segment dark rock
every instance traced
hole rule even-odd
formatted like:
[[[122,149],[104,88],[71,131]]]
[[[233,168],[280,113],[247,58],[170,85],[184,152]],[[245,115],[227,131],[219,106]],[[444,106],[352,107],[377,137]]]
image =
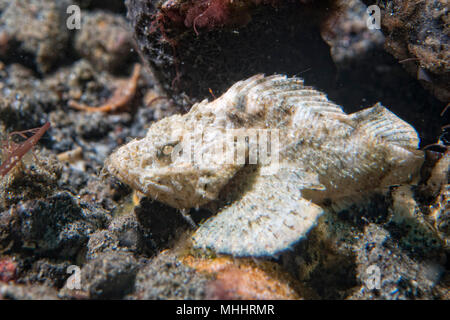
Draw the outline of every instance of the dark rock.
[[[368,7],[359,0],[350,0],[340,3],[341,7],[338,14],[334,15],[328,28],[322,28],[322,35],[325,41],[330,45],[332,57],[338,68],[340,65],[352,60],[358,56],[363,55],[376,47],[382,46],[384,42],[384,37],[381,30],[367,28],[367,21],[369,17],[366,11]]]
[[[177,210],[167,207],[157,202],[144,198],[133,212],[121,214],[112,221],[107,230],[99,230],[90,237],[86,258],[91,259],[103,252],[114,252],[119,251],[130,252],[137,256],[145,256],[150,257],[162,250],[170,247],[189,226],[187,222]]]
[[[25,265],[29,259],[25,258],[22,263],[23,273],[17,283],[32,283],[45,285],[51,287],[61,288],[64,284],[67,279],[70,275],[66,272],[71,264],[69,261],[58,262],[54,262],[48,259],[41,259],[37,261],[33,262],[31,266],[27,266]]]
[[[385,49],[394,55],[412,76],[417,79],[439,99],[444,102],[450,101],[450,91],[449,86],[450,80],[449,37],[450,33],[449,24],[450,18],[447,0],[429,0],[417,2],[413,2],[406,0],[380,1],[382,30],[386,37]],[[373,1],[364,1],[368,4],[373,4]]]
[[[38,198],[47,197],[56,192],[57,182],[61,174],[62,168],[55,158],[53,154],[43,151],[41,152],[34,152],[34,158],[30,155],[25,155],[20,163],[16,164],[3,179],[0,180],[0,211],[7,210],[10,206],[18,203],[23,200],[29,200]]]
[[[104,252],[114,252],[118,251],[129,252],[138,255],[144,254],[150,256],[154,254],[155,246],[151,245],[149,246],[146,240],[150,241],[151,237],[139,224],[134,213],[130,213],[119,216],[112,221],[107,230],[100,230],[93,234],[90,239],[88,245],[88,250],[86,255],[87,259],[92,259]]]
[[[54,0],[2,0],[0,3],[1,12],[0,19],[0,32],[10,43],[9,48],[2,57],[8,60],[13,60],[19,57],[29,56],[30,60],[24,63],[31,66],[36,66],[40,72],[49,72],[63,57],[68,47],[69,35],[69,30],[66,26],[66,9],[70,5],[70,1],[66,0],[52,1]]]
[[[181,233],[189,228],[189,223],[178,210],[167,206],[156,201],[153,201],[147,198],[143,198],[140,203],[139,206],[135,208],[136,217],[142,229],[146,231],[144,234],[144,240],[148,247],[156,249],[164,249],[170,246],[179,237]]]
[[[133,191],[127,186],[128,185],[123,184],[113,177],[108,175],[101,178],[89,176],[89,179],[86,186],[79,191],[80,197],[88,202],[100,204],[104,209],[111,211],[116,208],[117,202],[126,201],[123,199]]]
[[[0,283],[0,300],[57,300],[58,298],[56,289],[45,285],[40,285],[36,284],[28,285],[4,284]]]
[[[79,201],[67,192],[63,192],[45,199],[23,201],[0,213],[0,245],[2,249],[7,248],[11,251],[32,254],[37,258],[40,256],[56,258],[73,259],[83,250],[89,239],[89,235],[98,229],[104,227],[110,218],[109,214],[101,209]]]
[[[130,292],[133,287],[134,281],[139,265],[135,258],[131,254],[122,252],[108,252],[100,255],[86,263],[81,269],[81,292],[74,292],[66,287],[61,290],[60,295],[67,298],[85,293],[90,299],[118,299],[123,297]]]
[[[405,64],[400,62],[384,50],[385,38],[380,30],[367,28],[369,16],[366,11],[367,7],[359,0],[351,0],[342,2],[342,7],[339,13],[333,16],[327,28],[322,28],[322,35],[330,46],[332,56],[338,70],[335,85],[325,90],[330,100],[342,106],[347,113],[351,113],[373,105],[379,101],[390,110],[413,126],[419,132],[422,147],[436,142],[441,132],[441,127],[449,122],[449,117],[441,116],[440,114],[445,105],[425,89],[414,74],[414,78],[403,68]],[[369,5],[374,5],[375,1],[364,1]],[[383,16],[380,21],[383,23]]]
[[[144,267],[140,269],[136,277],[134,292],[126,298],[131,299],[141,299],[145,300],[164,299],[177,299],[182,300],[205,299],[205,289],[207,284],[210,279],[202,274],[198,273],[193,269],[184,265],[175,257],[168,252],[164,252],[152,260]]]
[[[437,285],[441,286],[445,268],[445,251],[441,242],[436,242],[435,237],[431,232],[421,234],[422,226],[418,220],[414,225],[411,220],[403,221],[395,217],[400,214],[398,205],[390,206],[389,195],[384,199],[380,194],[359,206],[353,205],[350,209],[335,213],[325,213],[319,220],[318,224],[308,235],[307,239],[300,242],[290,250],[282,254],[280,262],[295,278],[314,291],[322,299],[432,299],[441,298],[444,294],[442,290],[434,290]],[[418,239],[427,244],[434,243],[428,247],[413,239]],[[395,232],[399,228],[408,228],[405,232]],[[379,284],[378,290],[373,286]]]
[[[343,299],[353,292],[358,283],[356,277],[356,266],[355,255],[351,250],[353,238],[357,232],[352,223],[343,222],[333,215],[328,213],[321,217],[317,227],[310,231],[306,240],[302,241],[286,252],[281,255],[280,261],[285,269],[291,273],[296,279],[313,290],[321,299]]]
[[[3,70],[0,74],[1,85],[0,90],[0,121],[7,128],[13,131],[20,131],[38,127],[43,125],[47,119],[46,113],[53,109],[58,97],[52,92],[50,92],[35,75],[32,71],[18,64],[11,64]]]
[[[165,23],[171,16],[160,8],[161,1],[151,0],[142,1],[127,0],[128,16],[131,22],[142,55],[150,65],[161,85],[179,105],[188,106],[194,102],[211,97],[211,92],[217,97],[236,82],[258,73],[272,74],[279,73],[290,75],[302,75],[308,84],[323,89],[333,80],[334,66],[330,56],[329,48],[320,35],[320,16],[332,13],[333,1],[317,1],[307,5],[301,4],[297,1],[279,3],[275,8],[271,5],[261,5],[251,10],[251,20],[243,26],[206,28],[200,29],[197,35],[193,27],[187,27],[183,24]],[[307,72],[312,69],[316,72]]]

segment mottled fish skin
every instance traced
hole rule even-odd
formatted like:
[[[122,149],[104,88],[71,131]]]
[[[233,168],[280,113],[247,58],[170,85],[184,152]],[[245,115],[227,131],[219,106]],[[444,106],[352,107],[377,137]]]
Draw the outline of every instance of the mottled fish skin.
[[[417,173],[423,161],[423,152],[418,150],[419,139],[415,129],[379,104],[349,115],[338,106],[328,100],[325,94],[304,85],[301,79],[276,75],[267,77],[257,75],[246,80],[238,82],[219,98],[211,102],[204,101],[193,106],[190,112],[182,116],[176,115],[162,120],[152,125],[145,139],[133,141],[117,150],[107,161],[106,167],[120,179],[149,196],[176,208],[185,209],[202,206],[214,200],[228,199],[215,215],[200,226],[193,238],[195,247],[209,248],[219,253],[230,254],[237,256],[271,256],[290,247],[308,233],[324,210],[322,206],[324,201],[339,203],[363,197],[371,192],[391,186],[410,182]],[[227,143],[225,132],[229,129],[251,130],[258,129],[278,130],[280,148],[278,169],[271,175],[260,174],[266,167],[259,163],[255,165],[241,164],[223,164],[213,157],[207,164],[197,163],[186,163],[175,157],[162,156],[164,148],[181,145],[187,134],[203,134],[204,139],[195,146],[196,150],[210,150],[218,141]],[[243,189],[231,179],[246,185]]]

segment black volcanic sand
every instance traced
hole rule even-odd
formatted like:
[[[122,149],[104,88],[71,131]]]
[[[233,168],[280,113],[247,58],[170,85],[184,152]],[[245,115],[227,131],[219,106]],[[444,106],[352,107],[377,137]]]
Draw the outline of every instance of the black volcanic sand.
[[[0,0],[0,139],[6,139],[8,132],[38,127],[50,120],[51,127],[19,167],[0,180],[0,298],[13,299],[122,299],[202,299],[212,278],[183,264],[180,257],[192,252],[188,243],[193,228],[176,210],[133,193],[131,189],[103,171],[104,161],[114,149],[136,137],[143,137],[152,122],[178,112],[186,112],[192,102],[219,95],[236,81],[260,72],[268,74],[281,73],[304,78],[306,84],[324,91],[347,112],[354,112],[380,102],[416,128],[421,138],[421,147],[441,140],[448,143],[449,135],[440,128],[449,122],[449,114],[439,115],[446,105],[434,97],[391,56],[367,29],[361,28],[360,3],[352,0],[350,9],[342,9],[326,43],[319,22],[331,13],[303,9],[302,5],[290,3],[275,9],[271,6],[261,6],[252,11],[252,20],[245,26],[211,30],[199,29],[199,36],[190,28],[178,29],[169,34],[177,39],[176,54],[158,32],[149,34],[144,31],[151,23],[156,1],[111,1],[79,0],[74,2],[82,7],[82,30],[68,30],[65,26],[67,1],[47,0]],[[354,299],[449,299],[448,249],[418,221],[402,222],[392,220],[393,187],[387,195],[378,195],[339,214],[326,214],[306,240],[299,243],[291,251],[267,261],[281,267],[308,290],[296,292],[303,298]],[[135,97],[128,108],[113,114],[79,112],[67,106],[71,99],[96,106],[101,104],[113,93],[118,80],[128,77],[136,61],[144,65]],[[425,183],[441,152],[429,153],[421,184],[413,193],[426,219],[439,191]],[[369,291],[364,286],[367,268],[375,263],[385,276],[381,290]],[[82,274],[80,290],[71,290],[66,283],[70,275],[66,271],[70,265],[80,266]],[[197,224],[210,215],[206,210],[191,210],[192,218]],[[61,154],[78,149],[78,155],[61,162]],[[180,80],[175,88],[172,83],[176,76],[175,61],[179,63]],[[171,99],[161,99],[147,106],[150,97],[168,95]],[[330,54],[330,45],[341,53]]]

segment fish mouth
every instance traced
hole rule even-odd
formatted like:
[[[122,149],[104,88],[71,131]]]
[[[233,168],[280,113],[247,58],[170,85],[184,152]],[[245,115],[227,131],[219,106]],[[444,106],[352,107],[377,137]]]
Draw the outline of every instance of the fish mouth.
[[[173,188],[169,187],[169,186],[158,183],[152,180],[149,180],[145,182],[152,188],[156,190],[154,191],[162,192],[168,194],[174,193],[174,192]]]

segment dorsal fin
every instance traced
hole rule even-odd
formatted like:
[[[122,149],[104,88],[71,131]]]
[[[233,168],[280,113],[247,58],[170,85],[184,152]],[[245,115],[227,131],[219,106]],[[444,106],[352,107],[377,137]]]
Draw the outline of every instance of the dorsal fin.
[[[354,113],[350,115],[352,120],[354,120],[359,130],[362,130],[377,137],[381,137],[386,141],[394,143],[402,147],[413,149],[417,149],[420,141],[417,133],[413,127],[398,117],[379,103],[378,103],[372,107]]]
[[[235,84],[220,97],[213,102],[216,110],[218,105],[226,110],[230,110],[230,106],[236,107],[237,109],[251,114],[255,114],[269,108],[271,112],[274,109],[282,109],[291,106],[296,108],[294,117],[304,117],[303,114],[320,113],[342,115],[346,116],[341,107],[328,100],[327,95],[313,88],[304,85],[303,79],[294,77],[290,78],[284,75],[279,75],[265,76],[261,73],[248,79],[240,81]]]
[[[264,77],[260,74],[244,81],[239,82],[230,89],[220,99],[228,100],[232,97],[233,104],[251,114],[255,114],[268,108],[271,113],[274,110],[282,110],[290,106],[295,108],[295,114],[301,114],[322,113],[342,115],[346,116],[341,107],[329,101],[325,94],[313,88],[304,85],[303,79],[294,77],[290,78],[282,75],[275,75]]]

